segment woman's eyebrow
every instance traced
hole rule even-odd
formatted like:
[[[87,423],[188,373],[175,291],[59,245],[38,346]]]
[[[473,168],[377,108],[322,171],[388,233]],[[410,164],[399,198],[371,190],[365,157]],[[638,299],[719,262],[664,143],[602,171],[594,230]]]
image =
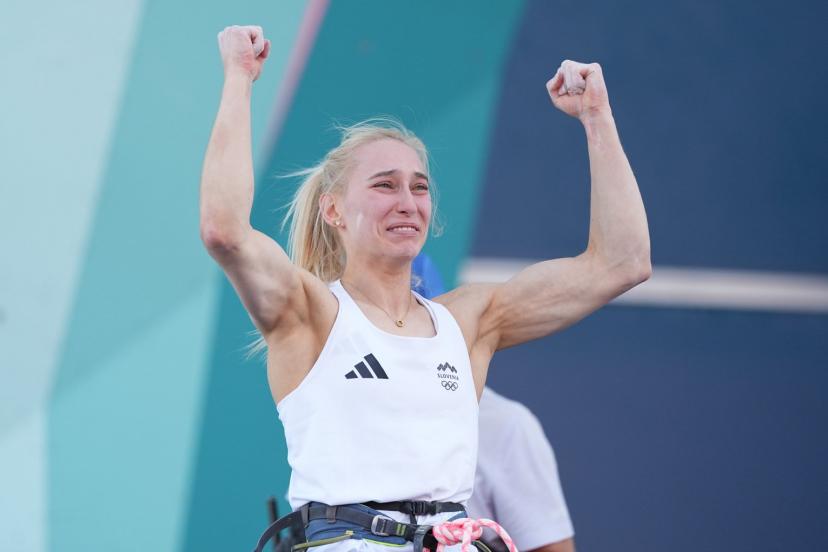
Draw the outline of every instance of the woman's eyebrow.
[[[400,172],[396,169],[391,169],[389,170],[381,171],[369,177],[368,180],[371,180],[378,177],[390,176]],[[416,177],[429,181],[428,176],[418,171],[415,171],[414,174]]]

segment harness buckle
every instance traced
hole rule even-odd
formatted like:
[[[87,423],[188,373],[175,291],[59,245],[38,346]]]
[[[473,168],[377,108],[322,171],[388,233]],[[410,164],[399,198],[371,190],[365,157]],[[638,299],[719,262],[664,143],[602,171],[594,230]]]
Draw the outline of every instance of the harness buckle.
[[[439,504],[435,501],[412,501],[404,503],[406,504],[405,513],[417,515],[433,515],[437,513],[437,505]]]
[[[389,524],[397,522],[390,518],[379,515],[375,515],[372,520],[370,529],[372,533],[378,536],[391,536]]]

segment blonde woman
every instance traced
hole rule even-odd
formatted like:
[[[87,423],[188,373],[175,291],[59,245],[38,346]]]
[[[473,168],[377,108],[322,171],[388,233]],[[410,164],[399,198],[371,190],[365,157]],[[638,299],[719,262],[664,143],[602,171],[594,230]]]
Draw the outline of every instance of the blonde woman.
[[[290,210],[289,253],[249,224],[254,189],[250,136],[250,94],[271,47],[259,27],[233,26],[218,34],[225,78],[221,102],[204,163],[201,190],[201,237],[207,249],[230,279],[267,347],[267,378],[285,431],[292,474],[288,498],[295,513],[287,520],[311,543],[341,552],[393,545],[421,548],[430,544],[428,526],[464,515],[464,504],[472,492],[477,450],[477,405],[494,352],[564,329],[650,276],[649,239],[643,203],[615,129],[600,66],[564,61],[546,87],[555,107],[583,122],[589,149],[592,193],[589,242],[578,257],[548,260],[529,267],[504,284],[462,286],[431,301],[411,291],[411,263],[423,246],[433,221],[433,188],[425,145],[401,125],[364,123],[345,129],[341,143],[305,173]],[[260,539],[259,550],[272,532]]]

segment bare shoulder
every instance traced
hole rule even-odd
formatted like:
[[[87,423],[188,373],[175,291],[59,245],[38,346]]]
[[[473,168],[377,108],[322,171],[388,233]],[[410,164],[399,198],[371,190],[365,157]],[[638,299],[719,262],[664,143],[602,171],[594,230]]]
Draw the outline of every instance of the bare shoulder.
[[[434,301],[446,307],[458,323],[468,347],[471,351],[474,347],[487,332],[484,315],[489,309],[499,284],[481,283],[461,285],[449,292],[437,297]]]
[[[338,302],[326,283],[304,269],[298,269],[298,277],[301,284],[290,299],[293,305],[285,310],[288,314],[264,336],[267,346],[267,377],[275,403],[279,402],[300,384],[310,371],[320,354],[336,319],[338,311]]]
[[[326,339],[329,330],[335,320],[338,309],[338,302],[327,284],[305,269],[298,268],[297,273],[298,285],[287,300],[287,307],[284,316],[264,335],[269,345],[278,344],[284,345],[284,341],[292,339],[298,333],[305,333],[316,339]]]

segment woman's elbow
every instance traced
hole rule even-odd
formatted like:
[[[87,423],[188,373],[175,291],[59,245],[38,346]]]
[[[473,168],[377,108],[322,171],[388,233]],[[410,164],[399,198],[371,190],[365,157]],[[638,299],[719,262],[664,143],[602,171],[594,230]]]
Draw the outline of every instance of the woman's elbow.
[[[202,242],[211,255],[223,257],[234,252],[238,251],[242,236],[237,232],[227,232],[209,224],[202,224],[200,230],[200,235]]]
[[[614,271],[616,276],[615,281],[617,294],[621,294],[648,280],[652,274],[652,266],[650,260],[649,251],[646,254],[633,256],[623,263],[617,265]]]
[[[646,253],[636,257],[628,269],[627,276],[631,288],[636,286],[648,280],[652,275],[652,266],[649,251],[646,252]]]

